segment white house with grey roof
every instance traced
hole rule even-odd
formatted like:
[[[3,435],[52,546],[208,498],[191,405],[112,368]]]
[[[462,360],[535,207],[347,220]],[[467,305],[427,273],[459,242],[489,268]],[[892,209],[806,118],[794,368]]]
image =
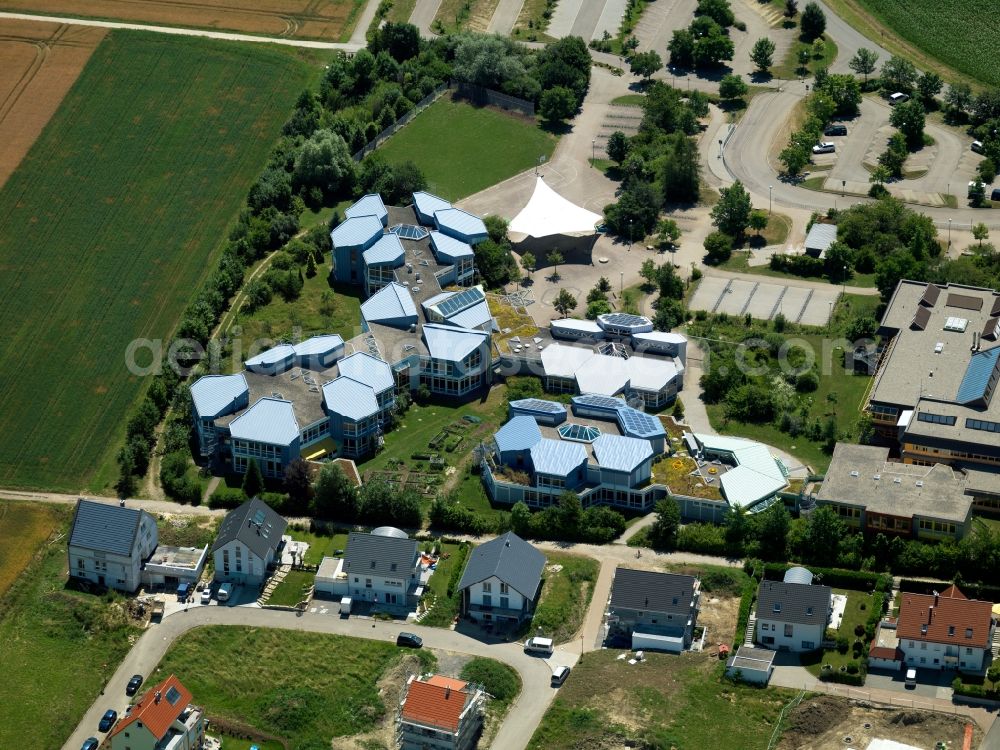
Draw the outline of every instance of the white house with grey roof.
[[[158,543],[158,532],[155,518],[145,511],[121,505],[110,505],[80,498],[77,503],[67,548],[70,577],[127,592],[135,592],[141,584],[143,564],[153,555]]]
[[[690,647],[700,607],[700,582],[692,576],[617,567],[615,573],[608,613],[609,636],[629,637],[631,648],[668,651],[678,653]]]
[[[531,618],[540,592],[546,557],[536,548],[512,532],[507,533],[474,548],[470,554],[458,588],[461,595],[460,613],[464,616],[481,623],[502,626],[519,624]]]
[[[401,530],[391,527],[379,527],[371,533],[354,532],[349,535],[343,559],[343,564],[340,568],[342,585],[335,593],[350,597],[352,601],[366,603],[382,611],[388,611],[395,614],[405,614],[415,610],[424,591],[424,585],[417,542]]]
[[[216,580],[251,586],[260,586],[268,576],[270,570],[280,559],[280,550],[283,544],[282,538],[288,522],[259,498],[255,497],[227,513],[221,524],[212,549]]]
[[[801,574],[804,569],[789,569],[784,581],[762,580],[758,588],[757,597],[755,643],[769,649],[782,651],[805,652],[820,649],[830,617],[832,602],[832,589],[828,586],[793,581],[794,577]]]

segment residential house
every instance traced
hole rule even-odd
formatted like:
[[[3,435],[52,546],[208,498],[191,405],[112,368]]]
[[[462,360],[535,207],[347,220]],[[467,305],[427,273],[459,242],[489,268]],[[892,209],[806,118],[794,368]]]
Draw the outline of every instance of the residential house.
[[[755,643],[767,648],[781,651],[804,652],[820,649],[830,617],[832,601],[832,589],[827,586],[795,581],[796,574],[807,573],[806,580],[810,580],[812,575],[802,569],[794,568],[787,572],[785,581],[762,580],[758,588],[757,598]]]
[[[221,524],[212,550],[216,580],[252,586],[260,586],[268,576],[268,570],[281,560],[279,551],[283,544],[282,536],[287,526],[287,521],[256,496],[227,514]]]
[[[119,505],[106,504],[80,498],[77,503],[67,548],[69,573],[71,577],[127,592],[135,592],[141,584],[143,565],[152,555],[158,544],[158,532],[155,518],[145,511],[125,506],[124,502]]]
[[[483,725],[486,697],[481,686],[440,675],[433,675],[425,679],[413,676],[408,679],[397,713],[397,739],[399,750],[469,750],[476,746]]]
[[[111,750],[198,750],[203,747],[205,726],[203,709],[191,704],[192,695],[172,673],[166,680],[151,688],[134,704],[109,735]]]
[[[540,591],[546,557],[536,548],[512,532],[507,533],[474,548],[470,554],[458,588],[461,596],[460,613],[483,624],[494,624],[499,626],[518,625],[532,617]]]
[[[690,647],[699,612],[700,582],[692,576],[617,567],[613,581],[608,620],[610,634],[630,637],[632,649],[660,650],[678,653]]]
[[[904,592],[901,595],[896,635],[905,666],[935,669],[955,669],[972,672],[981,672],[985,667],[984,659],[991,648],[994,630],[991,602],[969,599],[954,584],[938,594],[926,595]]]
[[[391,527],[379,527],[368,533],[350,533],[344,554],[342,570],[344,584],[352,601],[369,603],[381,610],[404,614],[415,610],[424,590],[417,542],[401,530]]]

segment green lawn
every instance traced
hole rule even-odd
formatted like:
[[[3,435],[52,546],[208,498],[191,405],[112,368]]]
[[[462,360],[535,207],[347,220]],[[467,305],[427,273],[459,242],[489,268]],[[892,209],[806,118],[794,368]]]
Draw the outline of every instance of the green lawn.
[[[118,30],[110,31],[25,159],[0,191],[0,250],[6,281],[0,310],[7,332],[0,344],[0,432],[18,437],[0,443],[0,485],[70,491],[105,489],[118,475],[114,457],[123,435],[127,413],[143,392],[149,379],[131,375],[124,365],[127,348],[135,339],[163,340],[172,333],[185,306],[214,267],[215,255],[298,95],[322,70],[306,64],[301,50]],[[147,364],[150,356],[139,351],[138,361]]]
[[[448,558],[439,559],[437,566],[428,583],[428,596],[433,596],[433,603],[430,611],[420,624],[435,627],[449,627],[459,610],[459,593],[453,589],[450,596],[448,591],[452,576],[457,570],[460,577],[471,546],[445,543],[441,545],[441,554],[448,554]]]
[[[492,507],[483,485],[481,475],[472,471],[470,467],[463,475],[455,487],[455,496],[461,505],[473,511],[482,516],[495,518],[499,517],[499,511]]]
[[[558,552],[546,552],[547,563],[541,596],[529,629],[533,635],[539,627],[546,637],[553,637],[558,643],[566,642],[574,636],[581,626],[592,597],[600,566],[596,560],[584,556]],[[551,572],[547,567],[552,565],[562,565],[560,572]]]
[[[832,593],[848,595],[848,599],[841,625],[836,632],[836,638],[847,637],[849,644],[848,651],[844,655],[833,649],[823,652],[820,658],[818,651],[816,656],[802,660],[809,672],[816,676],[820,674],[823,664],[830,663],[835,671],[852,661],[858,661],[853,655],[851,647],[855,640],[859,639],[854,632],[857,625],[864,627],[869,616],[873,601],[872,595],[866,592],[834,588]],[[861,635],[860,640],[865,641],[865,636]]]
[[[70,519],[68,512],[59,524],[63,535],[56,541],[40,548],[40,556],[31,562],[0,602],[0,663],[4,677],[0,682],[0,748],[57,748],[62,745],[131,647],[129,638],[139,635],[138,629],[129,625],[123,613],[123,598],[115,594],[107,598],[66,589],[66,540]],[[17,504],[12,504],[6,513],[16,512]]]
[[[305,542],[310,545],[304,557],[305,565],[318,565],[324,556],[335,556],[335,550],[345,550],[348,537],[348,533],[337,533],[330,535],[319,534],[292,529],[288,533],[294,540]]]
[[[534,166],[543,154],[547,160],[556,146],[556,137],[544,131],[531,119],[486,107],[476,107],[464,102],[453,101],[446,96],[434,103],[379,148],[389,161],[413,160],[428,179],[428,190],[448,200],[456,200],[475,193]]]
[[[389,643],[322,634],[257,628],[212,626],[192,630],[173,644],[158,668],[156,678],[173,673],[178,675],[211,716],[221,717],[288,740],[289,749],[328,746],[332,738],[357,734],[371,729],[387,712],[376,682],[382,674],[406,653]],[[427,668],[435,658],[430,653],[417,655]]]
[[[811,49],[812,44],[796,40],[790,47],[784,60],[771,68],[771,73],[775,78],[792,79],[800,77],[801,73],[798,56],[801,49]],[[809,76],[821,68],[828,69],[837,56],[837,45],[830,39],[824,36],[824,53],[821,58],[811,57],[807,66]]]
[[[618,96],[613,99],[611,103],[614,105],[633,106],[640,107],[644,104],[646,96],[643,94],[632,93]]]
[[[736,750],[766,747],[782,706],[792,697],[793,693],[778,688],[762,689],[728,683],[720,679],[724,664],[703,654],[688,653],[673,655],[647,652],[645,662],[633,665],[617,658],[621,652],[616,650],[590,652],[579,662],[547,712],[529,744],[529,750],[573,750],[577,748],[630,747]]]
[[[315,573],[310,571],[290,570],[282,581],[276,587],[267,601],[269,605],[294,607],[305,599],[305,591],[315,582]]]

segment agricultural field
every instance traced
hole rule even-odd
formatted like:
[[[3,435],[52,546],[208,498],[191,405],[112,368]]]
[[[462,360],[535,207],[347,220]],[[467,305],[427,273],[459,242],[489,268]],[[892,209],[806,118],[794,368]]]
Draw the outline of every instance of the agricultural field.
[[[199,628],[186,634],[172,645],[158,668],[160,675],[178,674],[206,710],[213,724],[225,730],[226,726],[242,726],[282,740],[285,748],[329,747],[330,739],[370,732],[392,716],[384,701],[394,701],[408,673],[433,668],[435,658],[428,652],[401,651],[393,644],[332,635],[271,629],[216,626]],[[331,654],[335,654],[336,668],[331,668]]]
[[[321,71],[299,50],[113,30],[95,52],[53,119],[0,192],[0,256],[7,281],[0,309],[8,333],[0,344],[0,432],[13,437],[0,444],[0,485],[77,491],[107,487],[117,473],[114,458],[129,408],[141,395],[146,382],[125,369],[126,350],[135,339],[166,340],[183,310],[213,265],[213,258],[297,96]]]
[[[0,547],[4,552],[0,562],[0,598],[4,595],[38,551],[40,547],[65,520],[66,509],[58,506],[34,502],[19,502],[0,500]]]
[[[467,103],[453,100],[446,95],[435,102],[378,148],[389,162],[411,160],[423,171],[431,192],[453,201],[471,195],[534,166],[541,155],[550,156],[556,145],[556,137],[540,129],[534,120],[488,107],[477,107]],[[442,133],[447,133],[447,139],[442,139]]]
[[[103,29],[6,19],[0,21],[0,143],[4,144],[0,156],[0,189],[11,175],[51,118],[107,31]]]
[[[994,0],[832,0],[828,5],[849,23],[870,38],[877,41],[895,54],[904,54],[922,68],[931,68],[948,78],[956,78],[955,71],[967,78],[985,85],[1000,85],[1000,72],[995,63],[996,41],[1000,33]]]
[[[1,0],[0,9],[27,13],[126,21],[156,25],[200,28],[270,36],[345,42],[349,40],[365,2],[360,0],[213,0],[180,3],[168,2],[146,2],[134,0]]]

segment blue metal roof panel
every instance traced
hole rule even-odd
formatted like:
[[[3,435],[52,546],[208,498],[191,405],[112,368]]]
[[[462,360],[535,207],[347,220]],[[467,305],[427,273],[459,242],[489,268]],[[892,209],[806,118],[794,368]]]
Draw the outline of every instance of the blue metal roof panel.
[[[80,498],[77,504],[69,545],[119,555],[129,555],[139,528],[142,511],[138,509],[100,503]]]
[[[221,415],[238,398],[249,391],[243,372],[231,375],[207,375],[200,378],[190,386],[190,390],[195,410],[200,418],[213,418]]]
[[[484,222],[477,216],[458,208],[448,208],[434,212],[434,219],[438,230],[450,235],[471,238],[480,238],[485,239],[488,235]]]
[[[957,392],[956,401],[963,404],[971,402],[984,397],[992,374],[997,364],[997,360],[1000,355],[1000,345],[991,349],[974,353],[970,358],[966,371]]]
[[[619,425],[627,436],[646,439],[665,436],[666,432],[662,422],[657,418],[630,407],[624,407],[618,410],[617,419]]]
[[[390,366],[385,362],[365,352],[357,352],[341,360],[338,364],[339,373],[372,387],[377,394],[394,387],[394,380]]]
[[[331,239],[334,248],[343,247],[360,247],[370,243],[383,233],[383,227],[380,220],[374,216],[369,215],[346,219],[331,232]]]
[[[543,438],[531,448],[531,459],[536,472],[552,475],[566,476],[587,460],[587,451],[581,443]]]
[[[430,234],[430,241],[439,260],[449,263],[453,263],[458,259],[462,257],[474,257],[474,252],[470,245],[458,239],[449,236],[439,231],[432,231]]]
[[[616,415],[618,410],[628,405],[623,399],[598,395],[589,394],[587,395],[574,396],[571,400],[573,406],[583,406],[592,411],[603,411],[612,415]]]
[[[450,316],[446,319],[450,324],[465,328],[478,328],[492,321],[492,316],[488,304],[484,301]]]
[[[525,450],[531,448],[542,439],[541,432],[536,421],[530,416],[523,415],[513,417],[497,431],[494,438],[498,449],[502,452],[517,450]]]
[[[364,251],[363,256],[366,265],[387,264],[398,266],[403,265],[405,253],[399,238],[394,234],[383,234],[371,247]]]
[[[425,324],[422,329],[424,339],[432,358],[455,362],[459,362],[483,343],[487,339],[487,334],[481,331],[460,328],[448,325],[430,324]]]
[[[244,364],[248,367],[259,366],[270,366],[286,360],[294,355],[295,351],[293,346],[288,344],[279,344],[247,360]]]
[[[511,409],[526,413],[532,412],[549,415],[550,414],[566,414],[566,408],[562,403],[543,399],[531,398],[512,401],[509,405]]]
[[[348,218],[352,218],[364,216],[376,216],[380,222],[389,215],[379,194],[367,194],[345,210],[344,215]]]
[[[292,403],[286,400],[267,397],[260,399],[242,414],[231,422],[230,431],[232,438],[284,446],[290,445],[299,435],[299,426],[295,417]]]
[[[393,281],[373,295],[361,305],[361,312],[366,321],[371,322],[388,321],[409,318],[416,318],[417,314],[416,306],[408,289]]]
[[[344,341],[340,335],[335,334],[313,336],[293,346],[296,356],[322,355],[334,351],[338,348],[343,347]]]
[[[630,472],[644,461],[652,457],[653,453],[649,440],[608,434],[603,434],[593,442],[594,455],[598,463],[605,468],[618,471]]]
[[[323,385],[323,399],[329,410],[352,420],[359,421],[378,414],[379,408],[374,390],[370,386],[343,375]]]
[[[451,208],[451,203],[435,195],[425,191],[417,191],[412,194],[414,205],[417,211],[428,216],[433,216],[436,211]]]

